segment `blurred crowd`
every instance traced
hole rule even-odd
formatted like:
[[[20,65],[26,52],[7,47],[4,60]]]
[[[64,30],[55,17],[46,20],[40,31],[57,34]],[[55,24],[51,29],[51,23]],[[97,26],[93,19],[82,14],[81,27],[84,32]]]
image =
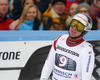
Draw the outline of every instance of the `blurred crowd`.
[[[46,30],[68,30],[69,28],[72,17],[77,13],[85,13],[92,17],[93,23],[92,30],[100,30],[100,0],[0,0],[0,30],[19,30],[17,31],[26,30],[37,30],[41,31]]]

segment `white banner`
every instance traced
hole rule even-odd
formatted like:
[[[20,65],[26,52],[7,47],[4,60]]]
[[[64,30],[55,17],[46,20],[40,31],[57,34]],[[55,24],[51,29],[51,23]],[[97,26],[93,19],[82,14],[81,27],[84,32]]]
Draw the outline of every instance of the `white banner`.
[[[47,41],[15,41],[9,42],[11,41],[5,42],[0,42],[0,80],[18,80],[20,74],[21,68],[23,68],[28,60],[29,60],[29,58],[34,52],[35,51],[40,48],[46,46],[50,45],[54,42],[49,40],[45,40]],[[100,67],[99,68],[98,62],[95,67],[98,67],[95,69],[98,69],[94,72],[95,76],[94,74],[95,77],[94,79],[93,75],[91,79],[92,80],[96,80],[95,78],[99,78],[98,77],[100,72],[98,72]],[[97,55],[96,59],[100,61],[98,58],[99,58],[99,51],[100,51],[98,47],[99,46],[98,44],[97,49],[95,46],[97,54]],[[95,44],[97,43],[93,44],[93,45],[97,45]],[[98,48],[98,53],[97,51]],[[96,75],[99,74],[98,76]]]
[[[21,67],[24,67],[29,58],[33,52],[39,48],[45,46],[50,45],[54,42],[52,41],[16,41],[12,42],[0,42],[0,80],[18,80],[19,75],[20,71],[20,69],[18,70],[14,70],[19,68]]]

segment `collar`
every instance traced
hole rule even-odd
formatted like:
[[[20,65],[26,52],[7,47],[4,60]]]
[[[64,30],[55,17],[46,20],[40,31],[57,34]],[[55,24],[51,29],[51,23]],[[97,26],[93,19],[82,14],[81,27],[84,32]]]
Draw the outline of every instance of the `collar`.
[[[60,17],[55,11],[53,7],[50,11],[52,15],[53,18],[60,18]]]
[[[80,38],[76,40],[72,39],[71,39],[70,35],[67,39],[66,44],[71,47],[77,46],[78,45],[84,41],[83,38]]]
[[[33,24],[34,21],[29,20],[25,20],[25,23],[29,24]]]

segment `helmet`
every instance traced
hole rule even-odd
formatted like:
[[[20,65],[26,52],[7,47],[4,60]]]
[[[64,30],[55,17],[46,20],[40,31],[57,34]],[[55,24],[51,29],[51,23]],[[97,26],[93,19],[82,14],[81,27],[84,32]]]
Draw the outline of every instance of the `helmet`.
[[[81,35],[80,35],[76,37],[72,37],[70,38],[75,39],[83,36],[89,32],[91,30],[92,26],[92,19],[90,18],[91,17],[84,13],[77,13],[72,19],[72,20],[70,24],[70,26],[73,22],[72,21],[75,20],[76,20],[84,25],[84,28],[80,28],[80,27],[77,29],[83,29]]]
[[[79,13],[75,15],[72,19],[78,20],[80,22],[85,26],[84,31],[90,31],[92,27],[92,19],[90,18],[91,17],[84,13]]]

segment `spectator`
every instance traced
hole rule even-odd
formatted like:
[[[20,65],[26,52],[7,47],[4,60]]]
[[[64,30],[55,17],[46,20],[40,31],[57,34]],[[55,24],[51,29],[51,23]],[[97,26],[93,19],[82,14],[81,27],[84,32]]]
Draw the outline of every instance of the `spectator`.
[[[66,21],[66,29],[69,30],[70,23],[72,18],[76,13],[76,8],[77,8],[79,4],[77,3],[72,3],[69,8],[67,12],[68,16],[68,17]]]
[[[13,20],[7,17],[7,15],[9,7],[9,1],[7,0],[0,0],[0,30],[11,30],[9,27],[9,26],[13,21]]]
[[[39,1],[39,0],[35,0],[38,8],[40,11],[42,15],[47,9],[48,8],[51,1],[52,0],[40,0],[40,1],[38,4],[37,1]]]
[[[40,0],[38,0],[14,0],[13,6],[14,4],[14,9],[12,11],[13,18],[12,16],[13,20],[15,20],[19,19],[22,13],[22,11],[25,5],[32,3],[31,4],[33,3],[36,4],[41,13],[41,14],[47,9],[50,2],[50,0],[41,0],[40,1],[40,3],[38,3],[36,2]]]
[[[80,4],[79,5],[77,9],[76,8],[76,13],[84,13],[90,15],[88,16],[92,16],[93,11],[92,10],[91,6],[87,3],[82,3]],[[93,30],[97,30],[97,22],[96,24],[95,19],[92,19],[93,23],[92,31]]]
[[[66,3],[68,3],[66,6],[65,12],[67,12],[69,8],[72,3],[80,3],[80,0],[66,0]]]
[[[75,15],[72,19],[69,31],[69,35],[63,34],[65,35],[60,36],[56,39],[52,45],[51,49],[50,50],[41,72],[40,80],[48,80],[48,79],[50,76],[52,72],[52,80],[90,80],[91,78],[94,67],[95,56],[94,53],[92,45],[85,41],[83,38],[85,35],[86,34],[91,30],[92,26],[92,20],[88,15],[81,13],[79,13]]]
[[[36,4],[35,0],[24,0],[23,3],[23,7],[24,7],[29,4]]]
[[[22,13],[23,9],[25,6],[26,5],[31,4],[35,4],[35,0],[13,0],[13,7],[14,7],[12,11],[12,16],[13,20],[15,20],[19,19]],[[18,5],[19,5],[19,6],[18,7]]]
[[[22,22],[22,20],[20,19],[22,19],[20,15],[22,14],[21,9],[18,9],[17,10],[18,5],[16,5],[17,7],[15,9],[14,7],[15,15],[18,11],[19,13],[19,15],[16,15],[16,18],[10,26],[11,29],[14,30],[18,30],[18,29],[20,26]],[[36,3],[35,0],[22,0],[23,6],[21,6],[22,9],[22,11],[24,7],[29,4],[35,4]],[[14,2],[17,4],[18,3],[17,0]],[[39,14],[40,16],[41,18],[41,13]],[[18,4],[20,5],[22,4]],[[18,7],[20,8],[20,6]],[[36,19],[36,21],[37,21],[37,20]]]
[[[100,10],[100,0],[94,0],[94,1],[91,5],[91,7],[93,11],[93,13],[92,17],[94,18],[98,15],[97,14]]]
[[[67,17],[66,13],[64,11],[66,7],[66,0],[53,0],[52,4],[52,8],[51,6],[44,12],[42,17],[43,25],[43,29],[46,30],[65,30],[65,21]]]
[[[36,5],[34,4],[30,4],[26,5],[23,11],[22,16],[22,23],[20,27],[19,26],[19,30],[39,30],[39,29],[40,19],[39,21],[40,17],[38,16],[41,16],[37,13],[39,13],[39,11]],[[38,20],[38,21],[37,22],[37,20]],[[37,25],[38,25],[38,26],[37,27]]]
[[[94,1],[91,6],[91,7],[93,11],[92,19],[93,18],[95,18],[95,22],[97,25],[97,29],[99,29],[100,31],[99,26],[100,28],[100,19],[99,21],[100,17],[100,0],[94,0]]]
[[[78,12],[83,13],[90,15],[91,16],[93,12],[89,4],[85,3],[81,3],[81,5],[80,3],[77,9],[76,8],[76,13],[80,13]]]
[[[11,0],[9,7],[10,6],[9,10],[10,8],[10,15],[11,15],[13,20],[14,20],[10,25],[9,27],[13,30],[18,30],[18,29],[21,24],[21,16],[23,8],[22,2],[23,4],[22,0]],[[18,5],[19,5],[19,6],[18,7]]]
[[[13,9],[11,15],[12,13],[12,19],[15,20],[19,19],[22,13],[23,9],[22,0],[13,0]]]

